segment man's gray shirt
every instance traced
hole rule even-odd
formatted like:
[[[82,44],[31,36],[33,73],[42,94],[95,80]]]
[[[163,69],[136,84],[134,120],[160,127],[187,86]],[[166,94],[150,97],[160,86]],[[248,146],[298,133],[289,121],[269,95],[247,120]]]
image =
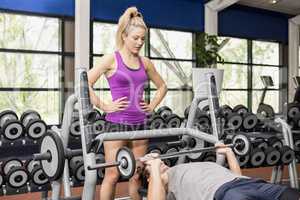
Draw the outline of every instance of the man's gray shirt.
[[[246,178],[246,177],[235,174],[230,170],[212,162],[197,162],[191,163],[182,164],[175,166],[171,168],[167,171],[168,177],[168,187],[167,200],[213,200],[215,192],[217,191],[219,187],[228,182],[241,177]]]

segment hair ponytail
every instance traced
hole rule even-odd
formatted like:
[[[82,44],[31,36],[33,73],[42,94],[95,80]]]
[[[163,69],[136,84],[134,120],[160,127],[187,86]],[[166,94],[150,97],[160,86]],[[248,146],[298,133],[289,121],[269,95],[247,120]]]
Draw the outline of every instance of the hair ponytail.
[[[147,30],[147,27],[145,23],[141,14],[136,7],[128,7],[130,8],[126,9],[122,16],[119,19],[118,23],[118,27],[116,35],[116,46],[118,50],[122,48],[124,44],[124,42],[122,38],[122,35],[123,33],[128,34],[131,28],[134,27],[141,27]]]

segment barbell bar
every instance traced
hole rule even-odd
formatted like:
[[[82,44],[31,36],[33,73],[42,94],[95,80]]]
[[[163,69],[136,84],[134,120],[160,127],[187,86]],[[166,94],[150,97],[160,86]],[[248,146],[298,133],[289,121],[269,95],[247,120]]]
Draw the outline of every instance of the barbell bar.
[[[136,161],[142,161],[146,157],[142,157],[135,159],[133,154],[131,150],[127,147],[123,147],[118,150],[118,151],[116,155],[116,161],[113,162],[97,164],[92,166],[88,166],[87,169],[89,170],[93,170],[101,168],[117,167],[118,170],[121,176],[126,179],[132,177],[135,171],[136,165]],[[224,147],[208,147],[188,150],[184,150],[177,152],[170,153],[158,155],[157,159],[158,158],[159,158],[163,160],[177,157],[181,155],[186,155],[194,153],[205,152],[209,152],[214,151],[218,148],[224,148],[226,147],[233,148],[234,151],[238,151],[240,156],[247,155],[250,151],[250,142],[249,140],[246,136],[244,137],[239,136],[237,140],[232,140],[236,142],[235,143],[224,145]],[[235,135],[238,136],[240,135]]]

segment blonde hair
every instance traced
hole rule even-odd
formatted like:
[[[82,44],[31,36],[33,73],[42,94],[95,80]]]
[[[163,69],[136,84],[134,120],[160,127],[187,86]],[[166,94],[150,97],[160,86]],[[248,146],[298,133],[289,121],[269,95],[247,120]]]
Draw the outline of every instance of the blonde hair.
[[[141,14],[136,7],[129,7],[123,14],[119,19],[118,23],[118,27],[116,35],[116,46],[119,51],[123,46],[124,44],[124,42],[122,38],[122,34],[124,33],[127,35],[132,27],[139,27],[144,28],[147,32],[147,27],[145,23]]]

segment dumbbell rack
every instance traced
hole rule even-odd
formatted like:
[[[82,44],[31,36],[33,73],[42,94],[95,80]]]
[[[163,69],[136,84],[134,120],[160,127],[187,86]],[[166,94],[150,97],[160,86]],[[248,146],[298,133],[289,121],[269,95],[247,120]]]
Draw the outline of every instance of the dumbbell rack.
[[[39,152],[39,145],[40,139],[33,139],[28,137],[24,135],[21,137],[13,140],[9,140],[5,138],[0,136],[0,163],[2,163],[0,166],[3,166],[3,162],[9,162],[7,161],[17,159],[22,161],[22,166],[25,170],[24,162],[29,160],[32,159],[32,154]],[[29,179],[24,186],[20,187],[13,187],[8,185],[7,182],[0,186],[0,196],[3,195],[12,195],[31,192],[36,192],[45,191],[49,190],[50,186],[50,184],[41,185],[39,186],[33,183],[32,178],[28,173]],[[47,125],[47,130],[51,127]],[[7,178],[3,174],[3,178]]]

